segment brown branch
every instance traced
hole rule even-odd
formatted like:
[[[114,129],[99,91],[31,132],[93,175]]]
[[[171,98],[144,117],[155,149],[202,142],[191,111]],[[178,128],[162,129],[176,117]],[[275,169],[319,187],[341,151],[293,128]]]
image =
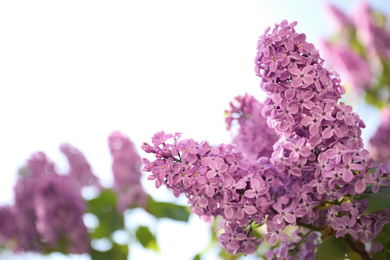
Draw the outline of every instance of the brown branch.
[[[357,240],[355,242],[351,235],[346,235],[345,238],[350,247],[356,252],[359,253],[363,260],[369,260],[371,259],[367,252],[365,250],[365,245],[361,242]]]

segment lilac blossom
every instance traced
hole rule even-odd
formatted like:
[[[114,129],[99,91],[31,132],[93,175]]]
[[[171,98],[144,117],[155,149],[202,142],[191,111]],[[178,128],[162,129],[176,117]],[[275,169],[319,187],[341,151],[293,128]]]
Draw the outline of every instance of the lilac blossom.
[[[379,192],[381,186],[390,186],[390,161],[386,162],[388,163],[383,163],[379,164],[374,173],[372,176],[373,182],[372,189],[373,193],[375,193]]]
[[[119,212],[124,212],[126,209],[136,205],[143,207],[146,202],[147,196],[140,182],[141,177],[140,166],[140,158],[133,144],[127,136],[119,132],[112,132],[108,139],[109,148],[113,159],[112,168],[114,179],[114,188],[119,195],[118,208]],[[164,169],[164,164],[162,160],[159,161],[159,166],[156,165],[159,176],[163,176],[166,170],[170,169],[168,165],[166,169]],[[160,143],[164,142],[167,139],[157,137],[155,142]],[[186,149],[185,145],[183,149]]]
[[[322,43],[322,48],[326,56],[329,57],[328,60],[332,66],[340,72],[345,78],[347,82],[351,84],[352,88],[357,92],[363,89],[367,89],[371,85],[371,81],[373,76],[369,63],[365,59],[355,52],[346,46],[338,45],[333,45],[328,42],[324,41]]]
[[[66,156],[69,164],[69,171],[68,175],[73,179],[76,184],[82,187],[89,186],[93,186],[99,189],[102,188],[97,177],[93,173],[90,165],[81,151],[71,145],[67,143],[63,143],[60,147],[61,152]]]
[[[89,251],[90,244],[86,228],[83,221],[83,215],[85,211],[85,204],[80,192],[81,185],[76,183],[73,177],[69,175],[59,175],[53,162],[48,159],[44,153],[39,152],[32,155],[28,161],[26,169],[22,170],[14,189],[15,195],[13,210],[15,217],[14,221],[17,225],[16,246],[15,251],[31,251],[42,252],[46,250],[57,250],[65,246],[70,253],[84,253]],[[12,226],[12,222],[8,224]]]
[[[339,31],[342,31],[349,28],[353,28],[354,26],[354,24],[351,18],[340,9],[334,5],[330,4],[331,3],[326,3],[325,5],[325,9],[327,13],[331,18],[333,22],[336,26]]]
[[[390,160],[390,106],[382,111],[381,118],[380,122],[381,122],[375,133],[371,138],[369,141],[369,148],[375,159],[380,162],[385,162],[389,160]]]
[[[10,243],[10,248],[17,252],[24,251],[45,252],[49,252],[53,250],[65,250],[70,253],[84,253],[89,251],[90,243],[87,231],[83,221],[83,217],[85,210],[85,203],[81,195],[81,187],[86,184],[79,174],[85,169],[90,169],[88,164],[82,154],[78,151],[68,154],[72,173],[65,175],[60,175],[54,163],[48,159],[46,155],[42,152],[38,152],[31,155],[26,164],[26,167],[21,169],[14,190],[14,205],[1,208],[1,217],[4,228],[0,226],[0,237],[7,246]],[[71,147],[67,145],[65,153],[70,152]]]
[[[375,23],[375,20],[373,16],[373,12],[368,4],[364,2],[360,2],[355,11],[355,22],[359,39],[363,42],[371,57],[385,57],[386,59],[390,59],[390,32],[384,28]]]
[[[230,130],[236,121],[239,125],[238,132],[232,142],[237,145],[237,149],[246,154],[250,160],[255,160],[263,156],[269,157],[272,152],[272,145],[277,141],[278,137],[274,130],[267,125],[266,119],[262,114],[262,110],[265,106],[259,102],[252,96],[246,94],[243,96],[237,96],[230,104],[230,110],[224,111],[229,115],[226,119],[227,125],[227,129]]]
[[[14,188],[14,203],[15,215],[17,216],[16,221],[19,229],[18,234],[17,245],[14,251],[32,251],[41,252],[43,249],[40,240],[41,237],[37,229],[36,224],[38,218],[35,207],[35,200],[36,190],[41,180],[58,174],[55,167],[54,163],[49,160],[43,152],[36,152],[28,160],[26,169],[22,170],[18,179]]]
[[[185,194],[192,212],[204,219],[213,219],[221,216],[221,226],[224,232],[220,237],[222,246],[230,253],[236,254],[240,252],[253,253],[252,248],[262,241],[253,236],[253,224],[266,226],[266,240],[271,247],[279,243],[278,247],[266,254],[271,259],[294,259],[298,253],[302,259],[312,259],[317,245],[318,231],[335,233],[338,238],[350,235],[356,240],[372,240],[390,219],[381,211],[372,213],[361,219],[367,205],[365,201],[357,202],[350,198],[364,192],[366,186],[387,178],[386,169],[382,166],[375,176],[369,172],[374,165],[363,145],[360,130],[365,127],[364,123],[350,107],[338,101],[345,92],[338,74],[323,67],[324,62],[314,45],[306,42],[306,36],[295,31],[296,23],[289,23],[285,20],[271,29],[267,28],[264,34],[259,38],[255,72],[261,79],[260,87],[267,95],[261,114],[266,118],[267,125],[277,133],[277,139],[273,145],[273,151],[269,157],[256,157],[234,145],[224,144],[212,146],[206,141],[198,143],[190,139],[180,141],[180,134],[166,134],[162,131],[153,136],[151,145],[144,143],[143,150],[155,157],[153,161],[143,158],[144,170],[151,173],[148,178],[155,181],[157,187],[164,185],[176,195]],[[232,114],[247,109],[243,104],[250,98],[246,97],[236,105],[232,105]],[[288,226],[297,226],[303,228],[290,238],[284,231]],[[195,175],[198,169],[203,166],[202,181],[195,182],[185,181]],[[232,115],[227,118],[229,128],[234,119]],[[240,113],[239,122],[249,113]],[[285,62],[287,56],[295,57],[289,62]],[[374,226],[369,231],[363,226]],[[303,243],[303,250],[296,248]],[[182,156],[190,151],[192,155]],[[244,246],[249,245],[250,250]]]
[[[15,213],[15,210],[13,206],[8,205],[6,206],[0,206],[0,243],[6,245],[6,247],[13,249],[12,240],[16,240],[19,236],[18,232],[17,217]]]
[[[268,118],[268,123],[276,128],[282,137],[274,144],[274,151],[271,157],[271,162],[277,166],[279,179],[283,184],[287,194],[290,183],[304,187],[312,187],[313,191],[296,201],[276,204],[278,215],[273,219],[279,224],[283,218],[281,214],[287,209],[291,212],[296,212],[295,218],[297,223],[308,223],[321,226],[326,223],[320,218],[330,210],[313,207],[308,216],[303,214],[303,210],[309,206],[323,204],[327,201],[338,203],[341,198],[348,194],[354,195],[364,192],[366,185],[374,182],[369,172],[373,162],[367,157],[367,151],[362,149],[361,128],[365,126],[357,114],[350,107],[338,102],[345,90],[340,84],[341,80],[337,74],[329,71],[323,67],[323,62],[315,48],[306,42],[306,36],[295,32],[294,28],[286,28],[282,24],[275,26],[283,31],[285,36],[293,39],[295,48],[287,50],[283,38],[268,45],[268,50],[276,55],[287,52],[302,56],[294,69],[278,63],[278,70],[271,69],[263,54],[260,46],[255,61],[257,74],[262,80],[260,86],[268,95],[270,102],[266,102],[263,112]],[[328,224],[337,232],[337,236],[344,236],[349,234],[358,240],[359,216],[364,212],[364,208],[359,208],[343,206],[339,211],[352,214],[350,219],[342,218],[338,215],[332,218],[328,218]],[[274,85],[283,86],[290,83],[296,90],[298,95],[291,95],[288,88],[266,88],[271,73]],[[296,103],[312,102],[309,108],[302,106],[295,110]],[[263,41],[268,37],[274,39],[271,32],[261,37]],[[309,90],[311,94],[305,94],[307,98],[302,101],[302,95]],[[292,223],[293,217],[289,220],[283,219],[288,223]],[[284,195],[279,188],[279,196]]]
[[[239,152],[234,150],[234,146],[221,144],[217,146],[212,146],[207,142],[197,142],[173,138],[173,136],[180,136],[180,134],[167,134],[160,132],[151,139],[153,144],[160,143],[153,146],[153,151],[147,150],[158,158],[153,162],[143,158],[145,165],[144,170],[151,172],[152,179],[159,185],[164,184],[176,194],[184,193],[187,197],[192,212],[203,218],[207,218],[221,216],[225,232],[221,237],[222,245],[229,253],[253,253],[253,250],[259,242],[251,232],[250,221],[260,222],[264,219],[265,215],[262,209],[269,208],[271,203],[270,186],[265,181],[266,175],[270,178],[275,175],[275,168],[265,161],[261,168],[256,167],[256,160],[252,164]],[[175,182],[175,176],[186,175],[198,178],[200,174],[198,169],[203,169],[202,180],[198,179],[197,183],[188,186],[184,177]],[[190,143],[189,149],[196,152],[191,160],[184,161],[181,155],[186,151],[182,143]],[[174,146],[179,150],[176,157],[169,153],[164,158],[158,159],[160,152],[166,149],[172,150]],[[165,139],[164,143],[156,142],[162,135]],[[173,169],[177,167],[182,170],[178,172],[164,169]],[[163,165],[164,170],[154,171],[155,167],[162,168]],[[255,204],[256,201],[262,201],[261,205]],[[243,190],[248,186],[252,189]]]
[[[68,176],[51,175],[41,180],[37,187],[34,198],[34,204],[37,217],[36,222],[36,227],[42,238],[48,246],[54,249],[60,249],[64,242],[66,247],[70,253],[81,254],[89,251],[90,245],[87,230],[83,221],[83,215],[85,211],[85,203],[82,197],[79,189]]]
[[[19,177],[14,188],[14,203],[15,215],[17,216],[16,220],[19,230],[18,243],[15,251],[41,251],[41,248],[38,242],[39,240],[39,234],[37,230],[35,225],[37,218],[34,205],[34,196],[36,184],[36,181],[28,176],[23,177]]]

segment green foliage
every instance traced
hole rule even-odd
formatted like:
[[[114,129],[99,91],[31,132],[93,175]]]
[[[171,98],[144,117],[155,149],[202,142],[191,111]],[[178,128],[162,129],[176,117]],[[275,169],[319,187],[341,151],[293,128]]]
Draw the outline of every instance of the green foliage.
[[[344,238],[337,238],[333,235],[328,237],[324,240],[322,242],[319,246],[316,253],[315,260],[331,260],[329,259],[335,260],[346,259],[346,255],[350,252],[350,249],[347,242]],[[348,258],[351,259],[353,258]]]
[[[116,209],[117,197],[116,193],[110,189],[106,189],[101,192],[100,196],[91,200],[87,201],[88,212],[94,214],[98,218],[99,222],[99,226],[95,230],[91,232],[91,237],[97,239],[105,237],[110,237],[112,233],[116,231],[124,228],[124,219],[123,215],[119,214]]]
[[[180,206],[175,204],[164,202],[157,202],[151,197],[150,196],[147,204],[145,208],[146,211],[151,214],[157,218],[169,218],[173,220],[182,221],[187,222],[189,218],[190,214],[190,211],[188,207],[184,206]]]
[[[380,243],[384,246],[389,244],[390,246],[390,226],[388,223],[386,226],[385,224],[382,230],[377,236],[377,237],[372,240],[373,242]]]
[[[144,226],[140,226],[135,233],[138,240],[144,248],[151,249],[155,251],[159,252],[159,248],[155,237],[148,227]]]
[[[198,254],[195,256],[194,257],[192,260],[201,260],[200,255],[201,254]]]
[[[115,260],[127,260],[128,254],[128,246],[126,245],[120,245],[114,242],[112,248],[106,251],[102,252],[103,251],[93,250],[90,254],[91,258],[94,260],[106,260],[110,259]]]
[[[384,249],[380,252],[374,255],[372,259],[375,260],[390,260],[390,225],[388,224],[384,226],[382,230],[372,242],[379,243],[380,243],[383,245]]]
[[[380,252],[374,255],[372,259],[373,260],[390,260],[390,242],[385,245],[384,244],[384,249]]]
[[[117,195],[113,190],[109,189],[105,189],[100,193],[99,197],[87,201],[87,212],[93,214],[98,218],[99,222],[99,226],[95,229],[90,231],[90,235],[91,239],[99,239],[104,238],[108,239],[112,243],[112,247],[106,251],[101,251],[93,249],[90,254],[91,258],[94,260],[104,260],[109,259],[122,260],[126,260],[128,257],[128,245],[121,245],[116,243],[112,241],[111,237],[114,232],[121,229],[124,229],[124,218],[122,214],[118,213],[116,209],[117,199]]]
[[[369,204],[367,210],[366,208],[365,214],[367,214],[390,208],[390,187],[382,187],[378,193],[363,194],[355,197],[359,200],[366,199],[367,199]]]
[[[230,260],[236,260],[243,256],[243,254],[241,253],[236,254],[238,255],[228,254],[225,249],[221,249],[219,255],[221,259]]]

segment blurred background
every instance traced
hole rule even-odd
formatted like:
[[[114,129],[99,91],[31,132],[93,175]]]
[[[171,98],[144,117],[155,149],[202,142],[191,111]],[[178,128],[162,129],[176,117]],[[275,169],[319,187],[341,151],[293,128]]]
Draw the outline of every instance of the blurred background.
[[[68,164],[58,148],[61,143],[69,142],[83,152],[96,174],[107,187],[112,185],[111,158],[106,139],[116,129],[129,136],[138,148],[145,141],[150,142],[153,134],[162,130],[169,133],[182,132],[184,137],[200,141],[207,140],[214,144],[231,142],[231,134],[225,130],[224,110],[229,108],[229,101],[237,95],[249,93],[261,100],[265,98],[259,86],[260,79],[255,76],[253,62],[256,52],[257,40],[267,26],[271,26],[285,19],[298,22],[297,31],[306,34],[308,42],[314,43],[324,59],[320,43],[324,39],[335,33],[336,28],[324,7],[329,2],[352,15],[358,1],[253,1],[214,0],[186,1],[181,0],[107,1],[4,1],[0,3],[0,125],[0,170],[1,174],[0,191],[0,204],[8,204],[13,202],[13,189],[18,171],[33,152],[43,151],[54,161],[60,170],[66,171]],[[128,226],[138,223],[149,226],[156,234],[160,252],[147,251],[134,242],[129,250],[129,259],[190,259],[207,247],[210,236],[209,226],[194,215],[186,224],[161,219],[159,225],[140,210],[125,217]],[[368,126],[363,131],[363,138],[366,143],[379,125],[379,110],[351,97],[346,102],[353,106]],[[141,180],[147,192],[157,200],[172,202],[185,205],[186,200],[183,196],[177,199],[163,187],[156,190],[152,181],[146,181],[146,173]],[[390,17],[390,4],[385,1],[368,1],[372,7]],[[19,255],[8,253],[2,256],[12,259],[39,259],[47,257],[32,254]],[[46,259],[88,259],[88,256],[67,256],[56,254]],[[203,259],[216,259],[216,253],[211,250]],[[146,155],[142,150],[138,149],[142,158]]]

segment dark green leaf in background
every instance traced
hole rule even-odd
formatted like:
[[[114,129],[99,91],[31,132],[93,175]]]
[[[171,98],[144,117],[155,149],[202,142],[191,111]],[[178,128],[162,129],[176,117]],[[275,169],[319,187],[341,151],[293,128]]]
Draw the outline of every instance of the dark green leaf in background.
[[[390,243],[386,243],[388,244],[384,245],[384,249],[380,252],[379,252],[372,257],[372,260],[390,260]]]
[[[92,260],[127,260],[128,256],[128,245],[121,245],[114,243],[111,249],[107,251],[102,252],[97,250],[93,250],[90,254]]]
[[[151,197],[149,197],[149,199],[145,209],[147,212],[153,215],[157,218],[169,218],[173,220],[182,221],[183,221],[187,222],[189,218],[190,214],[190,209],[186,206],[180,206],[175,204],[164,202],[157,202]]]
[[[343,238],[337,238],[333,235],[328,237],[327,237],[318,247],[316,255],[315,260],[337,260],[344,259],[346,258],[346,254],[350,251],[347,241]]]
[[[201,260],[200,255],[201,254],[197,254],[197,256],[196,254],[192,260]]]
[[[115,192],[110,189],[106,189],[101,192],[100,196],[91,200],[87,201],[87,212],[93,214],[97,217],[99,221],[99,225],[91,234],[92,238],[97,238],[110,237],[113,232],[120,229],[124,229],[124,217],[116,211],[117,196]]]
[[[153,250],[158,252],[159,250],[157,242],[155,237],[148,227],[144,226],[140,226],[137,230],[136,232],[136,236],[138,240],[144,248],[152,249]]]
[[[390,208],[390,187],[382,187],[378,193],[364,194],[357,196],[358,200],[365,199],[367,199],[369,203],[368,207],[365,212],[365,214],[367,214]]]
[[[390,243],[390,226],[389,224],[385,224],[381,232],[371,241],[373,242],[380,243],[384,246]]]

